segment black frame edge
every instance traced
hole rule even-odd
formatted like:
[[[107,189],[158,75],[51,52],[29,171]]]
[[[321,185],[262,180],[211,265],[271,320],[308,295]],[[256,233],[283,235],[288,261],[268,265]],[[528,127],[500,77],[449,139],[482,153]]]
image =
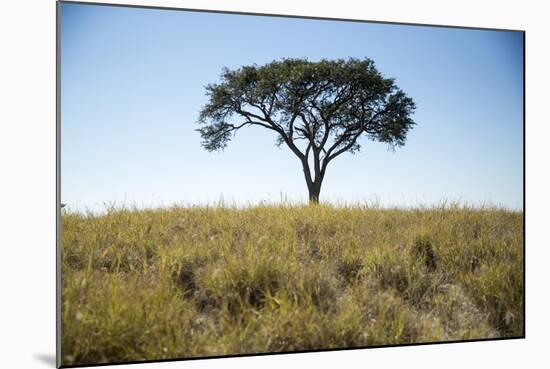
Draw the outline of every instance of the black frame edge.
[[[55,5],[56,19],[56,73],[56,106],[55,110],[56,116],[56,207],[56,367],[61,367],[61,317],[62,319],[61,310],[61,164],[61,144],[60,146],[61,135],[61,49],[60,45],[61,41],[61,2],[56,1]]]
[[[99,6],[131,8],[161,10],[180,11],[221,14],[240,15],[259,16],[285,18],[302,19],[332,21],[342,21],[363,23],[386,24],[390,25],[413,26],[459,29],[472,30],[500,31],[509,32],[524,32],[524,30],[518,29],[495,28],[485,27],[448,25],[410,22],[385,21],[366,19],[343,18],[315,16],[297,15],[281,14],[254,12],[239,11],[219,10],[196,8],[191,8],[148,5],[141,5],[120,3],[116,3],[70,0],[56,0],[61,3]]]

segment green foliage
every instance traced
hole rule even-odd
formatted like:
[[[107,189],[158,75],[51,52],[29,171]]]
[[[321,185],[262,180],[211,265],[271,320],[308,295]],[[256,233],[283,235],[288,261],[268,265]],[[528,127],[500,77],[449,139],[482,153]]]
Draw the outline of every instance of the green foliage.
[[[223,69],[220,84],[209,84],[206,89],[209,100],[200,112],[199,123],[203,125],[199,130],[202,136],[204,147],[208,150],[217,150],[225,147],[235,131],[247,125],[263,126],[276,132],[279,144],[296,139],[308,139],[322,149],[329,135],[333,135],[338,144],[331,151],[339,149],[352,142],[355,135],[365,133],[369,138],[396,146],[403,146],[408,131],[415,124],[410,117],[415,108],[413,100],[396,86],[393,79],[383,77],[377,70],[372,59],[350,59],[311,61],[304,59],[285,59],[260,66],[244,66],[236,70]],[[356,141],[347,151],[356,151],[360,148]]]
[[[149,210],[110,210],[103,215],[64,212],[62,216],[62,364],[69,365],[249,353],[349,347],[501,337],[523,336],[523,250],[522,213],[493,208],[476,209],[451,205],[431,208],[405,210],[362,207],[298,206],[284,204],[279,206],[261,206],[242,209],[224,206]]]
[[[219,84],[211,84],[206,87],[208,101],[200,111],[198,122],[203,146],[208,151],[223,150],[236,132],[243,127],[252,126],[261,127],[274,132],[277,145],[286,145],[301,161],[311,202],[317,203],[327,166],[336,157],[346,152],[353,153],[360,151],[360,137],[364,136],[371,140],[386,143],[392,148],[404,146],[408,132],[416,125],[412,118],[416,106],[412,99],[399,89],[392,78],[386,78],[376,69],[373,61],[367,58],[361,59],[351,58],[313,62],[303,59],[285,59],[260,66],[255,65],[245,66],[235,70],[224,69]]]

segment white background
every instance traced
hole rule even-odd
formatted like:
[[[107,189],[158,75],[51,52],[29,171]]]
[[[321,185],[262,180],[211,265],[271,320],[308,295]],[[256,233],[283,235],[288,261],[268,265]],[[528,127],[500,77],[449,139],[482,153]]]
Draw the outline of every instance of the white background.
[[[127,3],[238,11],[422,23],[521,29],[526,30],[527,70],[526,87],[527,104],[526,137],[527,293],[527,339],[520,340],[361,350],[149,364],[143,364],[139,368],[213,368],[221,366],[231,368],[295,368],[307,366],[326,368],[343,365],[351,367],[376,366],[393,367],[401,365],[411,368],[460,368],[481,367],[516,368],[524,366],[549,367],[547,352],[550,308],[548,294],[550,247],[548,234],[549,217],[548,142],[550,133],[548,116],[549,52],[548,12],[543,9],[545,1],[411,0],[374,2],[347,0],[328,2],[309,0],[225,0],[131,1]],[[53,367],[55,350],[55,3],[51,0],[3,0],[0,10],[0,233],[0,366],[7,368]]]

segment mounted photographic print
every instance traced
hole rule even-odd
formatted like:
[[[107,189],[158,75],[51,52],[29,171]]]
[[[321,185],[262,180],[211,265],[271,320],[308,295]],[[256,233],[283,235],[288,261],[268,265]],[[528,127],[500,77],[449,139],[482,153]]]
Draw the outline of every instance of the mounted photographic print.
[[[524,31],[516,31],[115,5],[58,2],[58,343],[58,365],[66,367],[216,357],[519,338],[524,338]]]

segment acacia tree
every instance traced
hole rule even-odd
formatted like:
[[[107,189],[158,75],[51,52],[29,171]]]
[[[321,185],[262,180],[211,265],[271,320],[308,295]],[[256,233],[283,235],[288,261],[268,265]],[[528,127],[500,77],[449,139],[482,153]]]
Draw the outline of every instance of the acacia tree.
[[[308,189],[310,202],[317,203],[328,164],[345,152],[353,154],[360,150],[359,137],[364,136],[371,140],[387,143],[392,149],[404,145],[408,131],[416,124],[410,117],[415,109],[414,101],[395,85],[394,79],[384,78],[376,68],[372,59],[349,59],[311,61],[304,59],[285,59],[260,66],[244,66],[236,70],[223,69],[220,83],[206,85],[206,91],[209,101],[200,111],[199,120],[202,145],[208,151],[223,150],[237,131],[248,126],[257,126],[273,131],[276,135],[277,146],[285,145],[297,156],[301,163]]]

